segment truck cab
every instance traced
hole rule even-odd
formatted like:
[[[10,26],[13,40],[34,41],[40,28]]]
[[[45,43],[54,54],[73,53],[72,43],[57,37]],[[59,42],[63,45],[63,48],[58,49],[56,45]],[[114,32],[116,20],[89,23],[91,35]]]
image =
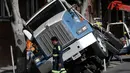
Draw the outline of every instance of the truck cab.
[[[79,13],[71,6],[65,1],[63,0],[53,0],[37,12],[26,24],[24,30],[23,28],[23,32],[28,39],[33,41],[33,43],[36,43],[38,47],[40,57],[36,56],[33,57],[37,67],[38,67],[41,72],[42,73],[46,73],[50,71],[52,66],[52,54],[53,46],[50,39],[54,36],[58,37],[59,40],[61,45],[63,48],[63,60],[68,63],[72,60],[75,61],[80,58],[85,56],[82,55],[87,53],[86,52],[89,46],[90,46],[97,42],[97,41],[94,35],[93,36],[93,31],[91,27],[89,22]],[[98,48],[99,46],[95,48],[97,49]],[[94,52],[89,52],[92,53]]]

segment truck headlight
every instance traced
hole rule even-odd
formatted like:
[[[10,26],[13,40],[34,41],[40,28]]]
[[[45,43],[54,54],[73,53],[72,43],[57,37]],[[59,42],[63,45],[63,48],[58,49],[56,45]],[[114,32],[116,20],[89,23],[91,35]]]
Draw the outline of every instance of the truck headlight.
[[[78,34],[80,34],[87,30],[87,26],[84,26],[78,30],[77,33]]]

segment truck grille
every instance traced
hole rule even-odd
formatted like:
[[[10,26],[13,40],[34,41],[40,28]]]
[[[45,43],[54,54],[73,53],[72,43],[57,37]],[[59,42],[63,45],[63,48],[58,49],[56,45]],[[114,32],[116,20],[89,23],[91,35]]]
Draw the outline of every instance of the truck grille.
[[[49,26],[51,27],[48,27],[37,36],[36,39],[39,45],[43,50],[47,56],[50,56],[52,53],[53,46],[50,40],[51,38],[51,37],[55,36],[58,37],[59,41],[61,45],[61,46],[65,46],[66,45],[72,41],[74,40],[74,38],[69,30],[68,32],[67,29],[63,24],[62,22],[57,22],[59,23],[54,23],[56,24]]]

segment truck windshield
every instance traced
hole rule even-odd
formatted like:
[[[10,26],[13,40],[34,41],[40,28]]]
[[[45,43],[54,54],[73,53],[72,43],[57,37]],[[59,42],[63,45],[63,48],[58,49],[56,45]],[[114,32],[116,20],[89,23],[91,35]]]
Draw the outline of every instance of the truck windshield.
[[[40,25],[52,17],[61,12],[65,10],[61,3],[59,1],[55,1],[55,2],[51,4],[51,5],[46,8],[41,12],[33,19],[32,18],[31,22],[28,22],[30,23],[26,26],[32,31],[35,31]]]

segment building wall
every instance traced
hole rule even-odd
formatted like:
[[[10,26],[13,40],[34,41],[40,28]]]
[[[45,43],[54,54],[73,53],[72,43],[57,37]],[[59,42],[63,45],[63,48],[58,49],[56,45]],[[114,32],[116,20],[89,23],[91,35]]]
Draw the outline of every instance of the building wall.
[[[4,22],[0,22],[0,67],[4,66],[11,65],[11,61],[10,50],[10,45],[13,45],[13,36],[12,32],[13,34],[12,29],[10,23],[11,22],[6,22],[8,21]]]
[[[11,18],[8,16],[7,11],[5,7],[4,0],[0,0],[0,67],[5,67],[9,65],[11,65],[11,58],[10,49],[10,45],[14,45],[14,40],[12,28],[11,23]],[[26,21],[33,15],[34,15],[35,12],[45,5],[46,1],[47,0],[19,0],[19,5],[21,17]],[[13,48],[14,52],[15,56],[14,54],[15,60],[17,56],[16,57],[17,53],[17,50]],[[7,0],[10,5],[9,1],[11,0]],[[11,6],[8,7],[11,8]]]
[[[9,16],[7,15],[7,11],[5,7],[4,0],[0,0],[0,21],[9,21]]]
[[[47,1],[45,0],[19,0],[19,5],[20,9],[21,17],[26,21],[30,18],[41,8],[45,5]]]

